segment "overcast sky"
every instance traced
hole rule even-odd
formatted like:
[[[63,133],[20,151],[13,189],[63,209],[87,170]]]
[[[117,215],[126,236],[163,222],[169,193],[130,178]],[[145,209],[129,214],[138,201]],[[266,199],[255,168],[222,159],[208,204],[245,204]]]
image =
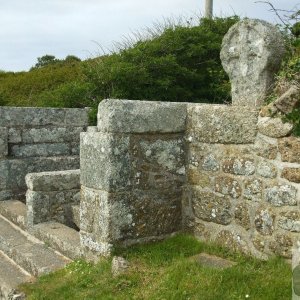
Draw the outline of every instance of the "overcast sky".
[[[94,56],[101,51],[98,44],[105,48],[111,48],[114,41],[119,41],[134,30],[138,30],[169,17],[200,15],[204,10],[204,0],[83,0],[0,0],[0,70],[15,71],[27,70],[36,63],[36,58],[50,53],[58,58],[63,58],[68,55],[75,55],[83,59]],[[235,13],[239,16],[264,19],[274,23],[278,21],[273,13],[269,12],[269,7],[265,4],[254,2],[257,0],[214,0],[214,16],[229,16]],[[282,9],[290,9],[299,4],[300,0],[271,0],[275,7]]]

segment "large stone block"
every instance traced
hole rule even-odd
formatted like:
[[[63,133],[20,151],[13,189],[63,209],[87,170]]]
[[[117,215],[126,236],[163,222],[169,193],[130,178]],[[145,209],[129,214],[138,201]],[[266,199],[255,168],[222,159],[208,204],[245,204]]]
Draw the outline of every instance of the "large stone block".
[[[281,177],[286,179],[290,181],[291,182],[300,183],[300,168],[284,168],[282,172]]]
[[[88,126],[89,122],[89,116],[90,108],[68,108],[70,109],[65,109],[65,124],[68,126]]]
[[[115,135],[95,132],[97,133],[81,133],[80,157],[81,169],[81,183],[87,187],[110,192],[122,191],[130,189],[132,187],[131,176],[132,167],[129,153],[130,141],[128,136]]]
[[[186,103],[159,102],[123,100],[111,99],[106,99],[99,104],[98,113],[98,127],[99,131],[106,132],[133,133],[171,133],[184,132],[185,130],[186,116]]]
[[[53,143],[80,142],[80,132],[84,132],[84,127],[55,127],[50,127],[37,128],[23,129],[22,132],[22,142],[27,144],[40,143]]]
[[[281,156],[282,161],[287,162],[295,163],[299,163],[300,165],[300,138],[294,137],[287,137],[289,138],[284,138],[279,140],[279,149]]]
[[[80,170],[68,170],[64,171],[41,172],[37,173],[28,173],[25,178],[27,186],[30,190],[35,191],[59,191],[76,189],[80,189]]]
[[[257,132],[257,127],[258,113],[255,109],[251,109],[242,107],[236,107],[223,105],[189,104],[188,107],[188,131],[189,139],[207,143],[239,144],[243,144],[254,143]]]
[[[132,225],[132,218],[130,202],[131,197],[129,193],[122,193],[112,194],[104,191],[92,189],[82,186],[81,192],[80,213],[80,218],[81,222],[80,226],[81,230],[91,238],[94,243],[101,245],[101,243],[115,243],[125,238],[124,233],[128,231]]]
[[[53,144],[48,143],[45,143],[41,144],[30,144],[12,145],[10,148],[9,152],[10,156],[17,157],[15,158],[36,157],[60,156],[70,155],[70,145],[66,143],[51,143]]]
[[[67,125],[78,126],[88,126],[88,109],[70,108],[36,108],[14,107],[0,107],[0,126],[6,127],[27,126],[31,127],[38,126],[60,126],[62,127]]]
[[[6,190],[6,192],[14,193],[15,194],[19,193],[24,194],[27,188],[26,184],[25,179],[26,174],[36,172],[49,171],[66,170],[79,169],[79,158],[75,156],[66,156],[64,157],[42,157],[19,159],[14,159],[0,160],[0,190]],[[0,194],[0,200],[5,200],[1,196]]]
[[[137,135],[139,136],[132,136],[130,143],[130,154],[132,157],[132,165],[134,169],[133,182],[135,188],[146,190],[153,189],[170,189],[182,186],[185,181],[185,165],[184,146],[185,144],[182,136],[174,136],[158,135],[144,136]]]
[[[6,157],[8,154],[8,133],[7,128],[3,127],[0,127],[0,159]]]
[[[72,209],[72,205],[77,204],[77,200],[75,196],[79,191],[79,189],[73,189],[75,190],[53,191],[37,191],[27,190],[26,194],[27,216],[27,222],[28,226],[32,226],[36,224],[51,221],[56,221],[60,223],[65,224],[69,226],[73,226]]]
[[[271,187],[265,189],[265,197],[266,201],[271,203],[272,205],[277,206],[286,206],[284,205],[292,206],[296,206],[297,204],[297,190],[294,186],[288,185],[280,185]]]
[[[212,192],[211,192],[194,187],[193,190],[192,199],[192,203],[195,215],[198,218],[205,221],[212,222],[224,225],[228,225],[232,220],[233,216],[232,211],[232,206],[230,201],[227,197],[218,195]]]
[[[221,54],[222,65],[229,76],[232,86],[232,101],[233,105],[253,107],[257,107],[261,106],[267,93],[269,93],[275,73],[279,69],[285,50],[285,46],[283,37],[279,30],[273,25],[261,20],[251,19],[244,19],[232,26],[224,37],[222,45]]]
[[[151,191],[135,190],[129,193],[109,193],[104,191],[92,189],[82,186],[81,192],[80,213],[80,218],[81,222],[80,227],[85,236],[88,236],[95,246],[97,243],[101,249],[101,243],[116,244],[122,243],[126,244],[154,238],[175,232],[181,229],[182,224],[181,201],[182,194],[181,190],[163,191],[165,192],[152,190]]]
[[[280,117],[274,118],[268,117],[264,117],[259,119],[258,124],[258,131],[264,135],[274,138],[278,138],[287,136],[292,132],[293,128],[293,124],[287,122],[283,122],[283,121]]]
[[[182,229],[182,211],[181,207],[182,191],[180,188],[173,187],[173,189],[159,190],[151,190],[147,191],[141,190],[134,190],[132,194],[131,202],[129,203],[130,207],[130,212],[132,216],[132,225],[126,233],[127,238],[134,240],[155,238],[176,232]]]

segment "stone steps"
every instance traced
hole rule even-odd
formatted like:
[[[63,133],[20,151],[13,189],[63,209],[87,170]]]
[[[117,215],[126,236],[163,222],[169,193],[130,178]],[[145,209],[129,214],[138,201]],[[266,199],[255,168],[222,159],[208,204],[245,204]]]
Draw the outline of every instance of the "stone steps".
[[[33,234],[38,238],[43,241],[52,248],[56,250],[70,258],[74,260],[82,257],[82,254],[80,244],[80,239],[79,232],[75,230],[60,223],[54,222],[47,222],[34,225],[33,230]]]
[[[29,282],[33,280],[32,276],[24,270],[18,266],[11,260],[2,252],[0,250],[0,300],[13,299],[22,299],[21,295],[17,289],[19,285],[25,282]]]
[[[13,223],[20,227],[21,229],[26,230],[27,210],[26,204],[18,200],[8,200],[4,201],[0,201],[0,214]]]
[[[4,217],[0,215],[0,250],[2,251],[18,265],[34,276],[39,276],[56,270],[62,268],[72,260],[58,253],[51,249],[44,243],[40,241],[36,238],[22,230]]]

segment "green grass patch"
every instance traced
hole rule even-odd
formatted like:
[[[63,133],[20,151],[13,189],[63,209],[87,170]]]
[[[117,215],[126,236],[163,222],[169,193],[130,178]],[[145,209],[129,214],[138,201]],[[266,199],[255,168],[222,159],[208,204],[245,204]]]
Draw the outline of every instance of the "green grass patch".
[[[111,259],[104,259],[95,264],[88,263],[84,261],[75,261],[62,270],[39,278],[34,284],[25,284],[20,288],[28,295],[28,299],[73,299],[87,300],[98,299],[151,299],[155,300],[184,299],[201,299],[208,300],[223,299],[255,299],[259,300],[266,299],[291,299],[291,270],[290,265],[280,258],[274,258],[266,262],[235,253],[218,246],[205,244],[188,235],[177,235],[165,241],[141,246],[136,246],[126,249],[116,249],[115,254],[124,257],[130,261],[130,268],[127,274],[114,278],[111,274]],[[204,267],[188,258],[201,252],[212,254],[235,261],[238,264],[231,268],[222,270]]]

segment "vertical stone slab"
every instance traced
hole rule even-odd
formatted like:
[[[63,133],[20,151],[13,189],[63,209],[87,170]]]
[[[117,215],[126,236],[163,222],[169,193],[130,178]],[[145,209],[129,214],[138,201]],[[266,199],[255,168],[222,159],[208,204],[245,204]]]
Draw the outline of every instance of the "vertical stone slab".
[[[263,103],[265,96],[269,93],[272,86],[274,75],[279,68],[285,51],[283,36],[275,26],[264,21],[255,19],[244,19],[230,28],[223,40],[221,54],[222,65],[229,76],[232,86],[232,101],[233,105],[256,107],[260,107]]]
[[[6,127],[0,127],[0,159],[6,157],[8,154],[8,132]]]

